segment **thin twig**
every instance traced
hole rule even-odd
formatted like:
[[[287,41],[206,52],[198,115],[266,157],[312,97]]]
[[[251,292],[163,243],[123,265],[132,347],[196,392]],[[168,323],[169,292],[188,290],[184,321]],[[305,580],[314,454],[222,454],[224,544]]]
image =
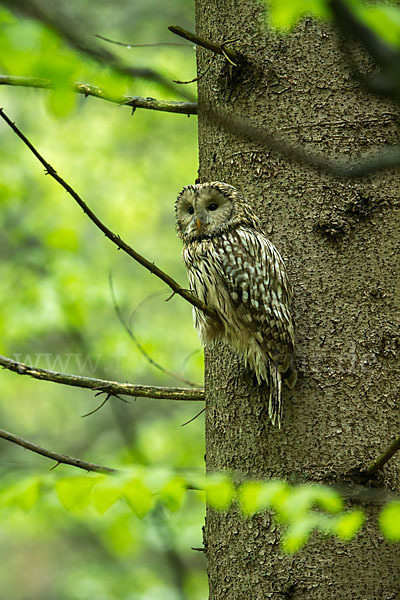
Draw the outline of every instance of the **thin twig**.
[[[175,83],[183,85],[189,84],[200,81],[210,70],[212,65],[212,63],[210,63],[206,69],[196,77],[190,80],[186,81],[177,80],[173,80],[174,82]]]
[[[195,388],[199,386],[191,381],[172,372],[166,369],[152,358],[143,347],[133,332],[132,328],[127,323],[117,302],[114,290],[111,271],[109,277],[109,286],[114,309],[118,318],[128,335],[139,351],[152,366],[170,377]]]
[[[90,416],[101,410],[101,409],[108,401],[112,396],[109,394],[107,394],[104,400],[94,409],[80,416],[83,418]]]
[[[365,472],[369,476],[375,475],[394,455],[400,448],[400,434],[381,455],[374,461],[369,465]]]
[[[180,388],[164,387],[141,385],[111,381],[68,374],[57,372],[51,370],[34,367],[16,361],[4,356],[0,355],[0,366],[12,371],[21,375],[27,375],[40,380],[50,381],[61,384],[103,392],[114,396],[117,394],[136,397],[142,397],[158,399],[178,400],[187,401],[202,401],[205,397],[203,388]]]
[[[236,38],[238,39],[224,41],[221,45],[222,53],[225,58],[232,66],[236,67],[239,65],[233,61],[230,56],[226,47],[230,44],[236,42],[240,38]]]
[[[108,474],[117,473],[119,470],[82,460],[81,459],[62,454],[46,449],[16,435],[1,429],[0,430],[0,438],[1,438],[18,445],[33,452],[56,461],[55,468],[59,464],[67,464],[88,471]]]
[[[116,96],[98,87],[83,83],[71,83],[71,90],[86,97],[90,96],[117,104],[138,108],[181,114],[192,115],[197,114],[197,104],[195,103],[160,100],[148,97],[128,96],[129,95]],[[53,81],[41,78],[3,75],[0,75],[0,85],[6,85],[18,87],[26,87],[46,89],[53,89],[57,86]]]
[[[182,364],[181,368],[184,369],[184,368],[188,362],[191,358],[193,356],[199,352],[200,350],[200,348],[197,349],[192,351],[185,357],[185,358]]]
[[[164,282],[177,294],[209,316],[219,319],[216,312],[210,309],[195,296],[183,288],[172,278],[166,273],[160,269],[152,262],[148,260],[137,252],[104,224],[87,205],[83,200],[71,186],[59,176],[55,170],[41,155],[26,137],[8,117],[5,113],[3,109],[0,109],[0,115],[3,119],[32,152],[45,168],[47,173],[61,185],[74,199],[93,223],[119,248],[125,252],[145,268]]]
[[[101,410],[101,409],[108,401],[111,397],[114,397],[119,399],[125,402],[127,402],[126,400],[117,395],[111,395],[113,394],[106,393],[106,396],[104,400],[94,409],[80,416],[83,418],[90,416]],[[105,393],[106,392],[101,392],[101,393]],[[98,395],[97,393],[96,396]]]
[[[182,424],[181,426],[186,426],[186,425],[191,423],[192,422],[197,418],[204,412],[205,412],[205,408],[202,408],[196,415],[189,420]]]
[[[229,62],[235,66],[241,61],[238,53],[232,49],[225,47],[230,41],[220,44],[211,41],[203,38],[179,26],[169,26],[168,29],[173,33],[195,44],[225,57]]]
[[[128,325],[131,329],[132,327],[133,319],[134,319],[139,310],[142,305],[151,299],[165,295],[166,291],[158,291],[149,295],[140,302],[132,311],[129,318]]]
[[[189,44],[174,42],[166,42],[148,43],[142,44],[126,43],[111,39],[106,37],[99,34],[95,34],[95,37],[112,44],[124,47],[128,49],[142,47],[146,47],[169,46],[175,46],[193,49],[193,45]]]

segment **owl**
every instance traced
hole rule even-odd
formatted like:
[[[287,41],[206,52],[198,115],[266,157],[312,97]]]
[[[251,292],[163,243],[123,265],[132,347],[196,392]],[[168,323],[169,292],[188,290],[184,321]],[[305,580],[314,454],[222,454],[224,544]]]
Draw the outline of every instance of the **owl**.
[[[272,424],[281,425],[282,413],[282,380],[292,389],[296,381],[296,372],[293,360],[294,336],[290,305],[292,290],[282,258],[276,248],[263,234],[260,222],[247,202],[233,186],[220,182],[185,186],[176,201],[176,224],[178,236],[183,240],[183,260],[187,269],[192,291],[208,307],[215,310],[219,318],[213,318],[194,307],[194,323],[204,345],[222,341],[243,357],[246,364],[254,372],[259,384],[266,383],[268,388],[268,414]]]

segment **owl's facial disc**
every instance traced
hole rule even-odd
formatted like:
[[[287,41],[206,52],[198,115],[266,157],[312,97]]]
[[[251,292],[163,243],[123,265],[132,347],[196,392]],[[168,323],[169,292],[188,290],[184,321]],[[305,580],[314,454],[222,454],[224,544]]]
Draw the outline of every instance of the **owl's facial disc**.
[[[212,224],[213,218],[217,216],[217,212],[220,207],[220,203],[212,196],[207,194],[192,199],[192,202],[187,205],[186,208],[189,218],[188,228],[190,232],[196,231],[200,233],[206,232],[208,227]]]
[[[204,237],[212,236],[220,233],[222,227],[228,226],[234,214],[234,204],[230,196],[211,184],[205,184],[196,186],[188,186],[178,199],[177,212],[177,219],[178,231],[183,239],[200,239]]]

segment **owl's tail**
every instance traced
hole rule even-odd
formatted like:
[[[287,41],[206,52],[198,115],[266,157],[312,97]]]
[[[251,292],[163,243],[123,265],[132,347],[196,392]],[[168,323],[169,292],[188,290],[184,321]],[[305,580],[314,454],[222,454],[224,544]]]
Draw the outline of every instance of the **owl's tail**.
[[[278,428],[281,428],[282,414],[282,375],[275,364],[270,364],[269,381],[269,390],[268,413],[270,420],[273,425],[277,424]]]

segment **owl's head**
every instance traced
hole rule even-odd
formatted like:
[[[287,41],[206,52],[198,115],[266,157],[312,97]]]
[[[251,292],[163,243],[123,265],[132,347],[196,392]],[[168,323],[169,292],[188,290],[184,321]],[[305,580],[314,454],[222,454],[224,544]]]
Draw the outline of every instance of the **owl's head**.
[[[212,237],[241,226],[260,229],[260,224],[250,207],[238,191],[233,186],[220,182],[210,182],[201,184],[185,186],[176,201],[176,226],[179,237],[185,241],[199,240]]]

